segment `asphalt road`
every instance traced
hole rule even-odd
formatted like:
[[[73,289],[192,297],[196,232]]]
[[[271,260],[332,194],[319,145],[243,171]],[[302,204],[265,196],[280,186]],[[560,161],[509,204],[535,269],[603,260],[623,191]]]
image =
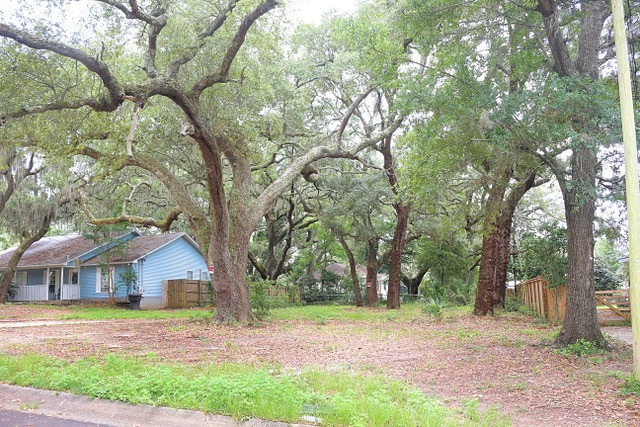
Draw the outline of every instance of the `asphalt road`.
[[[38,414],[23,411],[5,410],[0,410],[0,426],[7,427],[37,427],[41,426],[52,427],[113,427],[106,424],[101,424],[89,423],[81,421]]]

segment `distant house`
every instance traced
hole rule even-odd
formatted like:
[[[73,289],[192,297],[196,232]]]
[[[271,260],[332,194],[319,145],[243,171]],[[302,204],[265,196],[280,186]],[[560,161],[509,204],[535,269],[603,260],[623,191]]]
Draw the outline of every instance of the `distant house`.
[[[141,306],[147,308],[162,306],[163,280],[184,279],[208,280],[208,267],[195,242],[185,233],[178,233],[143,236],[134,231],[117,238],[114,242],[98,245],[92,240],[76,234],[43,238],[34,244],[22,257],[16,272],[15,281],[17,288],[15,295],[9,301],[86,300],[99,300],[109,298],[109,289],[114,290],[118,299],[126,299],[128,294],[135,291],[143,294]],[[122,283],[121,274],[131,268],[137,275],[137,281],[127,287]],[[0,252],[0,272],[6,268],[13,249]],[[105,266],[104,259],[108,251],[112,252],[108,258],[109,262]]]
[[[629,258],[625,257],[618,260],[620,264],[619,268],[616,270],[616,274],[617,274],[623,278],[621,289],[627,289],[630,287],[629,268]]]
[[[323,269],[342,278],[350,277],[350,269],[349,265],[342,263],[333,263],[328,265]],[[377,274],[378,296],[381,299],[386,299],[388,291],[388,276],[385,274]],[[366,267],[361,265],[356,265],[356,273],[363,284],[366,279],[367,271]],[[314,279],[317,281],[321,280],[321,271],[316,271],[313,275]]]

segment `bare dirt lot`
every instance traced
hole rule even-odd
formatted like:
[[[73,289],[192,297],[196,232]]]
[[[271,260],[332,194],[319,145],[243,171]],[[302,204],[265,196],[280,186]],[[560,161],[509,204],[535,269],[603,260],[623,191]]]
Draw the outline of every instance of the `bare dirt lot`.
[[[629,374],[631,367],[631,350],[627,344],[615,340],[611,352],[588,357],[562,356],[546,343],[556,327],[527,316],[513,315],[480,318],[458,311],[439,322],[429,320],[416,311],[414,315],[391,317],[383,310],[359,320],[281,316],[252,327],[211,325],[204,317],[161,319],[134,319],[106,320],[90,323],[71,320],[65,323],[28,325],[18,328],[1,327],[3,323],[25,320],[54,319],[60,308],[8,306],[0,309],[0,352],[11,354],[34,352],[74,360],[85,356],[112,353],[139,355],[154,353],[162,360],[187,363],[205,363],[225,361],[280,366],[284,369],[295,371],[314,366],[329,370],[350,370],[380,373],[404,380],[454,406],[468,399],[478,399],[483,406],[494,405],[510,415],[515,426],[600,426],[617,425],[640,426],[640,402],[638,398],[621,396],[617,387],[622,381],[615,373]],[[336,310],[356,310],[351,307]]]

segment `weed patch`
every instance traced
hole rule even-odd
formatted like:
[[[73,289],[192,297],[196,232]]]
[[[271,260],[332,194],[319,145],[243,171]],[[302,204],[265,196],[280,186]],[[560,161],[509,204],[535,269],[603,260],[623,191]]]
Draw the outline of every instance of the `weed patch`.
[[[622,384],[619,386],[620,394],[624,396],[631,396],[640,397],[640,380],[637,379],[630,375],[626,375],[620,372],[613,372],[609,375],[623,380]]]
[[[129,358],[111,354],[98,358],[86,358],[74,363],[34,354],[19,356],[0,355],[0,380],[9,383],[86,395],[90,397],[198,410],[229,415],[238,418],[251,417],[292,422],[301,421],[304,416],[313,415],[324,425],[348,426],[453,426],[462,424],[472,426],[507,425],[509,420],[495,410],[479,411],[477,405],[470,407],[461,415],[453,413],[439,402],[403,382],[375,375],[359,375],[343,372],[328,373],[320,370],[308,370],[296,375],[259,367],[230,364],[198,366],[184,366],[159,363],[153,355],[142,358]]]
[[[596,344],[590,341],[581,338],[574,342],[561,349],[557,349],[556,352],[565,356],[575,355],[581,357],[589,356],[597,354],[604,354],[604,350],[600,349]]]

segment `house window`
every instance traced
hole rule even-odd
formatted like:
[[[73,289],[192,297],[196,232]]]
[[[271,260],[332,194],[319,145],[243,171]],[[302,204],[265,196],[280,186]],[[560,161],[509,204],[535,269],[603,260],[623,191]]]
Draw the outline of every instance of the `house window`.
[[[195,279],[194,274],[195,272],[191,270],[187,270],[186,275],[187,280],[193,280]]]
[[[17,272],[15,278],[15,284],[19,286],[26,286],[27,284],[27,272],[25,271],[21,272]]]
[[[73,270],[71,273],[71,279],[70,281],[72,285],[77,285],[79,282],[79,271],[77,270]]]
[[[113,290],[114,267],[106,268],[102,268],[98,267],[96,270],[96,293],[108,293]]]

